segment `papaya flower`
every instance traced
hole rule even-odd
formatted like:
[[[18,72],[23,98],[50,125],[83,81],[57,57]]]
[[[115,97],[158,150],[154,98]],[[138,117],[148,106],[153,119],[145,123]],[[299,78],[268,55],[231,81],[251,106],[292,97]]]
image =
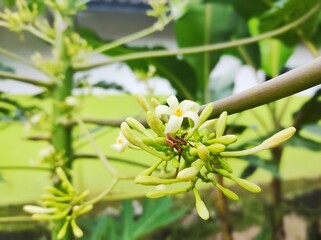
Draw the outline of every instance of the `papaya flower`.
[[[129,143],[128,141],[124,136],[122,132],[120,132],[116,140],[116,143],[111,145],[111,149],[112,148],[118,152],[120,153],[122,152],[128,147]]]
[[[177,96],[172,95],[166,99],[168,106],[164,105],[160,105],[156,107],[155,112],[157,116],[157,117],[161,117],[163,115],[169,115],[169,120],[167,124],[166,125],[164,133],[167,134],[167,133],[172,134],[176,133],[178,131],[182,124],[184,118],[188,118],[192,120],[194,124],[192,130],[198,126],[199,120],[198,112],[200,108],[199,104],[189,100],[185,100],[180,103],[179,103],[177,98],[175,97]]]

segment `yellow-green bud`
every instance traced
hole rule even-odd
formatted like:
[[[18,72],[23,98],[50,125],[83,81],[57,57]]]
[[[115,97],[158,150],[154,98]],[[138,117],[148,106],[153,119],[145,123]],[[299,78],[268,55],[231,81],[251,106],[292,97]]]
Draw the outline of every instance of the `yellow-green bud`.
[[[66,221],[61,228],[58,233],[57,238],[57,239],[61,240],[59,239],[63,239],[66,233],[69,223],[70,220],[66,220]]]
[[[204,220],[208,220],[209,218],[209,213],[207,208],[204,203],[201,199],[199,194],[196,188],[193,189],[193,190],[196,202],[196,209],[199,216]]]
[[[214,104],[212,103],[208,103],[210,104],[207,104],[203,111],[202,111],[200,115],[199,123],[198,127],[199,126],[205,122],[209,117],[213,111]]]
[[[194,156],[192,157],[198,156],[198,150],[196,148],[192,147],[191,147],[189,151],[191,156]]]
[[[176,157],[173,157],[172,160],[172,166],[175,168],[179,168],[180,163]]]
[[[125,138],[131,143],[136,146],[140,147],[142,143],[142,142],[139,138],[135,136],[128,124],[125,122],[124,121],[121,125],[121,130]]]
[[[213,139],[209,140],[208,142],[209,144],[214,143],[220,143],[226,145],[232,144],[233,143],[237,141],[237,137],[236,135],[228,134],[229,135],[224,135],[220,137]]]
[[[131,117],[127,117],[129,118],[126,118],[126,121],[131,128],[136,130],[144,135],[149,136],[151,135],[147,132],[146,128],[140,123],[140,122],[135,119]]]
[[[208,120],[203,123],[199,128],[199,130],[207,129],[212,130],[214,130],[214,128],[218,120],[216,119],[210,119],[212,120]]]
[[[221,175],[225,177],[229,177],[230,175],[230,173],[224,169],[215,169],[217,168],[213,169],[216,170],[214,171]]]
[[[217,138],[222,136],[224,133],[226,127],[227,121],[227,112],[225,111],[221,113],[218,119],[216,126],[216,136]]]
[[[200,169],[196,167],[192,166],[193,167],[189,167],[182,170],[177,174],[177,179],[179,179],[183,181],[189,181],[194,179],[199,172]]]
[[[210,152],[216,154],[214,153],[219,153],[225,150],[226,146],[225,148],[225,145],[218,143],[214,143],[214,144],[207,146],[207,147]]]
[[[155,98],[153,96],[150,101],[152,106],[154,109],[158,106],[162,104]]]
[[[150,110],[150,106],[146,99],[146,98],[141,95],[137,95],[136,98],[136,99],[140,105],[144,110],[146,112]]]
[[[217,183],[214,185],[221,190],[225,196],[232,200],[239,200],[239,198],[237,194],[230,190],[224,187]]]
[[[72,219],[71,221],[71,225],[73,233],[77,238],[79,238],[83,236],[83,232],[80,228],[76,223],[75,219]]]
[[[257,193],[261,191],[261,188],[257,185],[244,179],[238,178],[232,177],[234,178],[230,178],[234,181],[239,185],[245,189],[251,192]]]
[[[52,186],[48,186],[44,189],[46,189],[46,191],[55,195],[62,196],[66,196],[67,194],[56,188]]]
[[[262,142],[261,146],[262,146],[266,149],[274,148],[274,147],[278,146],[293,136],[296,131],[297,130],[293,127],[289,127],[275,134],[269,138]]]
[[[24,207],[23,205],[23,210],[26,212],[33,214],[37,214],[35,213],[42,214],[46,214],[58,212],[56,211],[59,209],[55,208],[47,208],[31,205],[25,205]]]
[[[135,182],[144,185],[152,185],[167,184],[176,183],[180,181],[179,179],[162,179],[157,177],[151,176],[145,176],[139,175],[135,178]]]
[[[205,161],[210,161],[211,159],[209,151],[206,146],[202,145],[200,145],[197,147],[198,153],[198,155],[202,161],[207,162]]]
[[[92,204],[88,204],[90,205],[80,206],[77,212],[77,215],[81,215],[86,213],[92,210],[93,206]]]
[[[162,121],[158,118],[154,112],[148,111],[146,116],[146,120],[151,129],[159,136],[165,136],[164,132],[165,128],[165,127]]]
[[[226,170],[227,172],[232,173],[233,171],[232,167],[230,166],[226,160],[222,158],[218,158],[222,168]]]

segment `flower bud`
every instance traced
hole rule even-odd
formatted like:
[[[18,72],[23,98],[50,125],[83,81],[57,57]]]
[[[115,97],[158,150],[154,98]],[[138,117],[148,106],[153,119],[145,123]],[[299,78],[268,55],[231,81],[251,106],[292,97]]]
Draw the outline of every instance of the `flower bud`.
[[[72,219],[71,221],[71,225],[74,236],[77,236],[75,237],[79,238],[83,236],[83,232],[80,228],[76,223],[75,219]]]
[[[44,189],[46,189],[46,191],[55,195],[62,196],[66,196],[67,194],[56,188],[52,186],[48,186]]]
[[[175,169],[179,168],[180,163],[176,157],[173,157],[172,160],[172,165]]]
[[[225,196],[232,200],[239,200],[239,198],[237,194],[230,190],[224,187],[217,183],[214,185],[221,190]]]
[[[194,157],[198,156],[198,150],[196,148],[192,147],[191,147],[189,151],[190,155]]]
[[[207,146],[208,149],[211,153],[216,154],[214,153],[219,153],[225,150],[226,146],[225,148],[225,145],[218,143],[214,143],[214,144]]]
[[[150,106],[145,97],[141,95],[137,95],[136,98],[136,99],[145,112],[148,112],[150,110]]]
[[[57,238],[58,240],[63,239],[65,235],[69,224],[69,220],[66,220],[66,221],[61,228],[58,233]]]
[[[68,178],[65,173],[61,167],[57,167],[56,169],[56,173],[61,181],[62,181],[63,184],[68,191],[73,191],[74,189]]]
[[[26,212],[33,214],[46,214],[58,212],[56,211],[59,209],[55,208],[47,208],[31,205],[25,205],[24,207],[23,205],[23,210]]]
[[[278,146],[293,136],[296,131],[297,130],[293,127],[289,127],[275,134],[269,138],[264,141],[263,141],[261,145],[266,149],[274,148],[274,147]]]
[[[162,121],[158,118],[154,112],[148,111],[146,116],[146,120],[151,129],[159,136],[165,136],[164,132],[165,128],[165,127]]]
[[[204,220],[208,220],[209,218],[209,213],[207,208],[204,203],[201,199],[199,194],[196,188],[193,189],[193,190],[196,202],[196,209],[199,216]]]
[[[215,169],[215,172],[225,177],[229,177],[230,175],[230,173],[224,169],[216,169],[215,167],[214,171]]]
[[[228,134],[229,135],[224,135],[220,137],[213,139],[209,140],[208,142],[209,144],[216,143],[220,143],[226,145],[232,144],[233,143],[237,141],[237,137],[236,135]]]
[[[230,178],[234,181],[239,185],[245,189],[251,192],[256,193],[260,192],[261,190],[261,188],[255,184],[244,179],[238,178],[232,177],[234,178]]]
[[[144,135],[149,136],[151,135],[147,132],[146,128],[140,123],[140,122],[135,119],[131,117],[127,117],[129,118],[126,118],[126,121],[131,128],[136,130]]]
[[[179,179],[183,181],[189,181],[194,179],[199,172],[200,169],[196,167],[192,166],[193,167],[189,167],[182,170],[177,174],[177,179]]]
[[[202,145],[201,145],[197,147],[198,155],[202,161],[207,162],[205,161],[210,161],[211,159],[209,151],[206,146]]]
[[[226,170],[227,172],[232,173],[233,171],[232,167],[230,166],[226,160],[222,158],[218,158],[218,159],[220,163],[222,168]]]
[[[203,111],[202,111],[200,115],[199,126],[205,122],[209,117],[213,111],[214,104],[212,103],[208,103],[210,104],[207,104]]]
[[[155,98],[153,96],[150,101],[152,106],[154,109],[158,106],[162,104]]]
[[[121,125],[121,130],[124,136],[129,142],[138,147],[140,147],[142,143],[142,141],[134,135],[134,134],[129,126],[126,122],[123,122]]]
[[[218,119],[216,126],[216,136],[217,138],[222,136],[224,133],[226,127],[227,121],[227,112],[225,111],[221,113]]]

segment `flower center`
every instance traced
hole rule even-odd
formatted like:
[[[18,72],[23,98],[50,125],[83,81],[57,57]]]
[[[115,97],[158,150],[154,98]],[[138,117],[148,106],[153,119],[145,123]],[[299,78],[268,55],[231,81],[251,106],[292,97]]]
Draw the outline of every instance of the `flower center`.
[[[179,117],[183,115],[183,113],[181,109],[179,108],[177,108],[174,113],[174,115],[178,116]]]
[[[123,140],[120,138],[118,138],[117,141],[118,144],[123,144]]]

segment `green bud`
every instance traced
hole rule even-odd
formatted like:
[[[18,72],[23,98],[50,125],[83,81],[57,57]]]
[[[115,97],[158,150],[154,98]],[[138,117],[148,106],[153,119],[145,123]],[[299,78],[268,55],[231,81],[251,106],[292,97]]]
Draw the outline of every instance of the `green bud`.
[[[189,151],[190,155],[194,157],[198,156],[198,150],[196,148],[192,147],[191,147]]]
[[[142,141],[137,137],[134,134],[129,126],[126,122],[123,122],[121,125],[121,130],[124,136],[129,142],[138,147],[140,147],[142,145]]]
[[[153,96],[150,101],[152,106],[154,109],[158,106],[162,104],[155,98]]]
[[[207,129],[212,130],[214,130],[214,128],[218,120],[216,119],[210,119],[212,120],[208,120],[203,123],[199,128],[199,130]]]
[[[237,194],[230,190],[224,187],[217,183],[214,185],[221,190],[225,196],[232,200],[237,201],[235,200],[239,200],[239,198]]]
[[[214,144],[207,146],[208,150],[212,153],[214,154],[219,153],[225,150],[226,146],[225,148],[225,145],[218,143],[214,143]]]
[[[178,168],[179,168],[180,163],[176,157],[173,157],[172,159],[172,163],[173,167],[177,169]]]
[[[224,169],[219,169],[215,168],[215,170],[214,168],[215,172],[225,177],[230,177],[230,173]]]
[[[222,168],[226,170],[227,172],[232,173],[233,171],[232,167],[230,166],[226,160],[222,158],[218,158],[218,159],[220,163]]]
[[[165,128],[165,127],[162,121],[158,118],[154,112],[148,111],[146,116],[146,120],[151,129],[159,136],[165,136],[164,132]]]
[[[217,138],[222,136],[224,133],[226,127],[227,121],[227,112],[225,111],[221,113],[218,119],[216,126],[216,136]]]
[[[76,223],[75,219],[72,219],[71,221],[71,225],[73,233],[77,238],[79,238],[83,236],[83,232],[80,228]]]
[[[58,233],[57,237],[59,240],[64,238],[65,235],[69,224],[69,220],[66,220],[66,221],[61,228]]]
[[[261,188],[257,185],[244,179],[234,177],[230,178],[239,185],[245,189],[251,192],[256,193],[260,192],[261,190]]]
[[[206,162],[211,160],[210,154],[209,151],[206,146],[202,145],[200,145],[197,147],[198,155],[202,161]]]
[[[151,176],[143,176],[139,175],[135,178],[135,182],[144,185],[152,185],[167,184],[176,183],[180,181],[179,179],[162,179],[157,177]]]
[[[76,197],[75,197],[73,201],[76,202],[80,201],[84,199],[89,196],[90,192],[89,190],[86,190],[84,191],[79,195]]]
[[[56,169],[56,173],[61,181],[62,181],[63,184],[68,191],[73,191],[74,189],[74,188],[67,177],[65,173],[61,167],[57,167]]]
[[[146,129],[140,122],[135,119],[131,117],[126,118],[126,121],[131,128],[136,130],[146,136],[150,136],[150,135]]]
[[[199,126],[205,122],[209,117],[213,111],[214,104],[212,103],[208,103],[210,104],[207,104],[203,111],[202,111],[200,115],[199,123],[198,127]]]
[[[52,186],[48,186],[44,189],[46,189],[46,191],[55,195],[61,196],[65,196],[69,194],[65,193],[58,189]]]
[[[57,212],[59,210],[56,208],[47,208],[31,205],[25,205],[24,207],[23,205],[23,210],[26,212],[33,214],[48,214]]]
[[[193,167],[189,167],[182,170],[177,174],[177,179],[179,179],[183,181],[189,181],[194,179],[199,172],[200,169],[196,167],[192,166]]]
[[[208,142],[209,144],[216,143],[220,143],[226,145],[232,144],[233,143],[237,141],[237,137],[236,135],[228,134],[229,135],[224,135],[220,137],[213,139],[209,140]]]
[[[262,142],[261,146],[262,146],[266,149],[274,148],[274,147],[278,146],[293,136],[296,131],[297,130],[293,127],[289,127],[275,134],[269,138]]]
[[[201,199],[199,194],[196,188],[193,189],[193,190],[196,202],[196,209],[199,216],[204,220],[208,220],[209,218],[209,213],[207,208],[204,203]]]
[[[145,112],[148,112],[150,110],[150,106],[145,97],[141,95],[137,95],[136,98],[136,99]]]

